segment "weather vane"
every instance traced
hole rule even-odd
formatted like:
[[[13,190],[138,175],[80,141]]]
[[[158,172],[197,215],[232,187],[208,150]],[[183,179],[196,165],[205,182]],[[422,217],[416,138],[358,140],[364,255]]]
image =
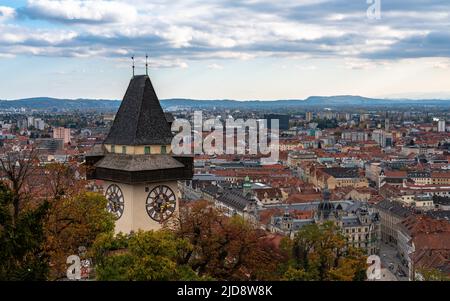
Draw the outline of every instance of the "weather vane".
[[[131,57],[132,61],[132,68],[133,78],[135,75],[135,63],[134,56]]]
[[[148,56],[146,53],[146,61],[145,65],[146,69],[146,74],[148,77]]]

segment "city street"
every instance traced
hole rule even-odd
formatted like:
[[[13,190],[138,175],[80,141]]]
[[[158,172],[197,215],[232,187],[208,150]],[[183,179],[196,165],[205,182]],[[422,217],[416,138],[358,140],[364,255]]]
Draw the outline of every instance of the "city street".
[[[388,269],[386,268],[382,268],[381,271],[381,279],[376,281],[398,281],[397,277]]]
[[[407,275],[404,276],[398,273],[401,269],[401,264],[400,260],[397,256],[397,250],[392,246],[381,241],[380,250],[380,254],[382,269],[382,279],[385,272],[386,279],[381,280],[394,281],[408,281]]]

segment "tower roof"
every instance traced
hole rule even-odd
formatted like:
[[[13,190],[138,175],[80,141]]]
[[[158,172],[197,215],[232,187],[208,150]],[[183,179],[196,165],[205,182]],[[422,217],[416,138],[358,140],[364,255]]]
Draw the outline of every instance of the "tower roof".
[[[172,136],[171,130],[154,89],[150,79],[147,75],[139,75],[132,78],[121,104],[109,133],[104,142],[105,144],[126,145],[166,145],[171,144]]]

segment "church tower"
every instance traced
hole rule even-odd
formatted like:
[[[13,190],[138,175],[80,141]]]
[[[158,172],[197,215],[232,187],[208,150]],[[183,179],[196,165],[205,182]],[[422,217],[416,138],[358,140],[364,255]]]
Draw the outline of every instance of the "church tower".
[[[316,223],[323,223],[329,220],[334,220],[335,215],[334,217],[335,210],[334,206],[330,201],[330,192],[328,189],[328,185],[325,185],[322,195],[322,199],[318,205],[318,207],[314,218]]]
[[[102,145],[96,145],[90,153],[86,155],[87,179],[93,179],[102,180],[103,190],[108,201],[107,210],[116,215],[115,233],[126,233],[139,230],[159,230],[163,223],[178,213],[180,193],[177,181],[191,179],[193,174],[193,156],[176,156],[171,153],[171,145],[172,135],[170,126],[165,114],[162,109],[150,79],[147,75],[139,75],[132,78],[121,104],[109,133]]]
[[[243,183],[243,195],[246,196],[247,196],[247,194],[251,193],[252,189],[250,188],[252,188],[252,184],[251,184],[249,176],[246,176]]]

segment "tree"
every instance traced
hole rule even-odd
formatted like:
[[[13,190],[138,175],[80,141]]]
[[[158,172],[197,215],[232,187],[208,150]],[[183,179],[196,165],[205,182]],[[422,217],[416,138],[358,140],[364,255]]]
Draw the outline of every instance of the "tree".
[[[414,280],[427,281],[450,281],[450,276],[444,273],[439,270],[431,268],[419,268],[416,272],[416,279]]]
[[[79,178],[76,174],[81,174],[85,172],[75,165],[73,165],[68,162],[64,164],[58,163],[52,163],[45,166],[46,192],[46,196],[51,199],[58,200],[64,197],[73,195],[78,194],[85,191],[86,181]]]
[[[0,155],[0,161],[1,169],[7,179],[7,183],[10,187],[12,195],[12,204],[13,208],[12,225],[15,225],[19,217],[20,210],[23,209],[25,202],[28,198],[27,192],[25,188],[26,179],[33,173],[37,165],[37,152],[34,148],[29,150],[15,151],[11,149],[6,149],[2,157]]]
[[[48,272],[48,258],[43,248],[43,243],[45,240],[43,228],[43,223],[45,216],[48,212],[49,204],[45,202],[33,208],[29,208],[16,212],[14,208],[16,207],[15,201],[17,200],[13,190],[3,183],[0,183],[0,263],[0,280],[46,280]]]
[[[318,124],[317,127],[318,128],[323,130],[326,129],[333,129],[338,127],[338,123],[336,119],[317,119],[317,118],[311,121],[314,122]]]
[[[45,221],[45,251],[49,255],[52,268],[50,276],[51,279],[59,278],[65,276],[67,257],[73,254],[77,254],[77,248],[82,247],[89,248],[99,234],[106,233],[112,233],[114,229],[114,216],[105,210],[107,204],[107,200],[104,196],[97,193],[87,192],[83,192],[79,194],[51,200],[51,206]]]
[[[193,247],[186,250],[181,259],[181,264],[188,264],[201,276],[208,275],[219,280],[263,280],[278,279],[280,275],[276,274],[277,268],[282,259],[282,255],[272,246],[266,243],[264,231],[260,232],[250,223],[237,216],[230,218],[224,216],[220,211],[213,207],[206,201],[198,201],[180,209],[180,214],[173,224],[168,226],[174,231],[179,238],[188,240]]]
[[[290,264],[285,273],[284,278],[288,280],[316,280],[320,281],[333,280],[343,280],[348,281],[365,279],[366,263],[366,258],[361,251],[348,246],[347,248],[345,239],[340,233],[337,227],[331,222],[327,222],[323,224],[315,224],[304,226],[296,235],[294,239],[290,244],[291,252],[291,257]]]
[[[1,217],[2,258],[5,263],[2,273],[6,279],[44,279],[48,276],[53,279],[63,276],[66,266],[66,260],[69,255],[76,254],[76,250],[81,246],[88,247],[92,244],[98,234],[113,231],[114,225],[114,217],[105,210],[107,201],[103,196],[85,192],[85,182],[77,178],[78,169],[68,164],[50,164],[44,167],[39,167],[37,153],[34,149],[29,150],[15,151],[6,148],[6,152],[0,159],[2,170],[6,177],[7,186],[2,184]]]
[[[200,280],[201,278],[187,265],[179,264],[180,255],[188,252],[192,247],[187,240],[178,238],[172,233],[168,231],[161,230],[159,231],[141,231],[127,235],[121,233],[114,237],[112,233],[104,234],[100,235],[95,242],[91,251],[95,264],[96,278],[99,280],[135,280],[139,281],[148,280]]]
[[[28,178],[33,172],[37,165],[37,153],[34,148],[18,151],[10,146],[3,147],[4,152],[0,158],[0,163],[1,171],[6,179],[0,185],[0,260],[2,264],[0,268],[0,279],[7,280],[41,280],[46,279],[48,272],[48,258],[43,249],[43,243],[45,240],[43,228],[44,220],[49,208],[48,202],[30,202],[31,198],[26,187]]]

